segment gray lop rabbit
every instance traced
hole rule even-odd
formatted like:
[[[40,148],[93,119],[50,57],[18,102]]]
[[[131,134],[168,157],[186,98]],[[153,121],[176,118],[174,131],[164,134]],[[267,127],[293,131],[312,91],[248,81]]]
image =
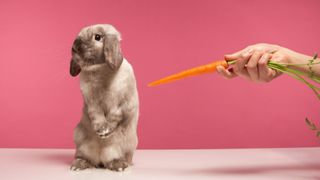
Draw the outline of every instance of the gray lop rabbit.
[[[83,28],[75,40],[72,47],[72,57],[70,65],[70,74],[73,76],[80,74],[80,86],[84,101],[84,105],[81,119],[74,131],[74,141],[76,145],[76,149],[75,158],[71,166],[71,170],[80,170],[88,168],[99,167],[117,171],[121,171],[132,164],[132,158],[138,142],[137,133],[137,127],[139,108],[138,91],[137,93],[136,82],[133,70],[127,60],[122,57],[120,46],[120,34],[113,26],[106,24],[99,24]]]

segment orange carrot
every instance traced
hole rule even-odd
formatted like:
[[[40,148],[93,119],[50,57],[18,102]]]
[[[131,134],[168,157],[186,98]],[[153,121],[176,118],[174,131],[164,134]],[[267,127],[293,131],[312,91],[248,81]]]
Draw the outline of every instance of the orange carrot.
[[[183,71],[176,74],[171,75],[156,81],[152,82],[148,84],[149,87],[154,86],[156,86],[162,84],[167,83],[181,79],[192,76],[194,76],[206,73],[215,72],[217,67],[218,66],[220,65],[226,68],[229,66],[228,62],[224,60],[219,61],[213,62],[212,63],[196,67],[186,70]]]

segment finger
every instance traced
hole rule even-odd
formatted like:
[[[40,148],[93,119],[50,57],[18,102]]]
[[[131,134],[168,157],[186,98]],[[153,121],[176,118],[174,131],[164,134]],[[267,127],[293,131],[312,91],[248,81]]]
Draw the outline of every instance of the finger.
[[[259,76],[259,81],[264,82],[268,82],[272,80],[276,75],[276,72],[273,70],[269,68],[268,67],[267,65],[270,59],[271,59],[271,55],[267,53],[266,53],[262,56],[261,57],[258,62]]]
[[[243,55],[244,54],[250,52],[248,53],[252,52],[252,49],[251,49],[247,47],[247,48],[241,50],[232,54],[228,54],[224,56],[226,58],[224,59],[228,61],[232,60],[236,60],[242,57]]]
[[[240,76],[249,80],[251,80],[248,72],[246,67],[245,67],[247,63],[248,62],[252,52],[245,52],[241,57],[237,59],[235,64],[233,65],[233,69],[234,73]]]
[[[228,79],[230,79],[236,77],[237,75],[231,71],[230,71],[226,69],[222,66],[217,66],[217,72],[224,77]]]
[[[260,52],[255,52],[250,58],[247,64],[247,70],[250,77],[252,81],[257,82],[259,78],[259,74],[257,64],[258,66],[258,62],[262,55],[262,53]]]

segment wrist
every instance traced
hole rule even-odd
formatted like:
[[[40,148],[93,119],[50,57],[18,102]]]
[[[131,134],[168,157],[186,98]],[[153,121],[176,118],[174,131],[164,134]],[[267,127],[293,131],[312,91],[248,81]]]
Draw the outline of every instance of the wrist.
[[[286,56],[285,61],[287,61],[283,63],[294,64],[301,64],[308,63],[308,60],[312,59],[314,57],[310,56],[300,53],[296,52],[292,50],[284,48],[284,49]]]

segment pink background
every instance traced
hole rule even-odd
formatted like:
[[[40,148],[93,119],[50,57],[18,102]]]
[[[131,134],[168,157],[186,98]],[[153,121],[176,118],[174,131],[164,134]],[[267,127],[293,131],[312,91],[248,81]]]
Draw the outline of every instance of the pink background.
[[[79,87],[79,79],[70,77],[69,70],[70,51],[73,40],[81,28],[90,24],[103,23],[113,24],[123,35],[122,48],[125,56],[134,67],[138,83],[141,105],[139,125],[139,148],[233,148],[319,146],[319,141],[305,125],[304,120],[305,116],[318,121],[320,104],[311,90],[299,82],[288,77],[284,76],[268,84],[254,84],[241,79],[226,80],[214,74],[201,76],[154,88],[147,88],[147,83],[174,72],[222,58],[224,54],[233,52],[254,43],[265,42],[278,44],[311,55],[316,52],[320,52],[319,11],[320,1],[314,0],[281,1],[277,0],[261,1],[245,1],[227,0],[220,1],[204,0],[160,0],[150,0],[70,1],[33,1],[1,0],[0,5],[0,112],[0,147],[73,147],[72,130],[80,119],[82,104],[82,98]]]

